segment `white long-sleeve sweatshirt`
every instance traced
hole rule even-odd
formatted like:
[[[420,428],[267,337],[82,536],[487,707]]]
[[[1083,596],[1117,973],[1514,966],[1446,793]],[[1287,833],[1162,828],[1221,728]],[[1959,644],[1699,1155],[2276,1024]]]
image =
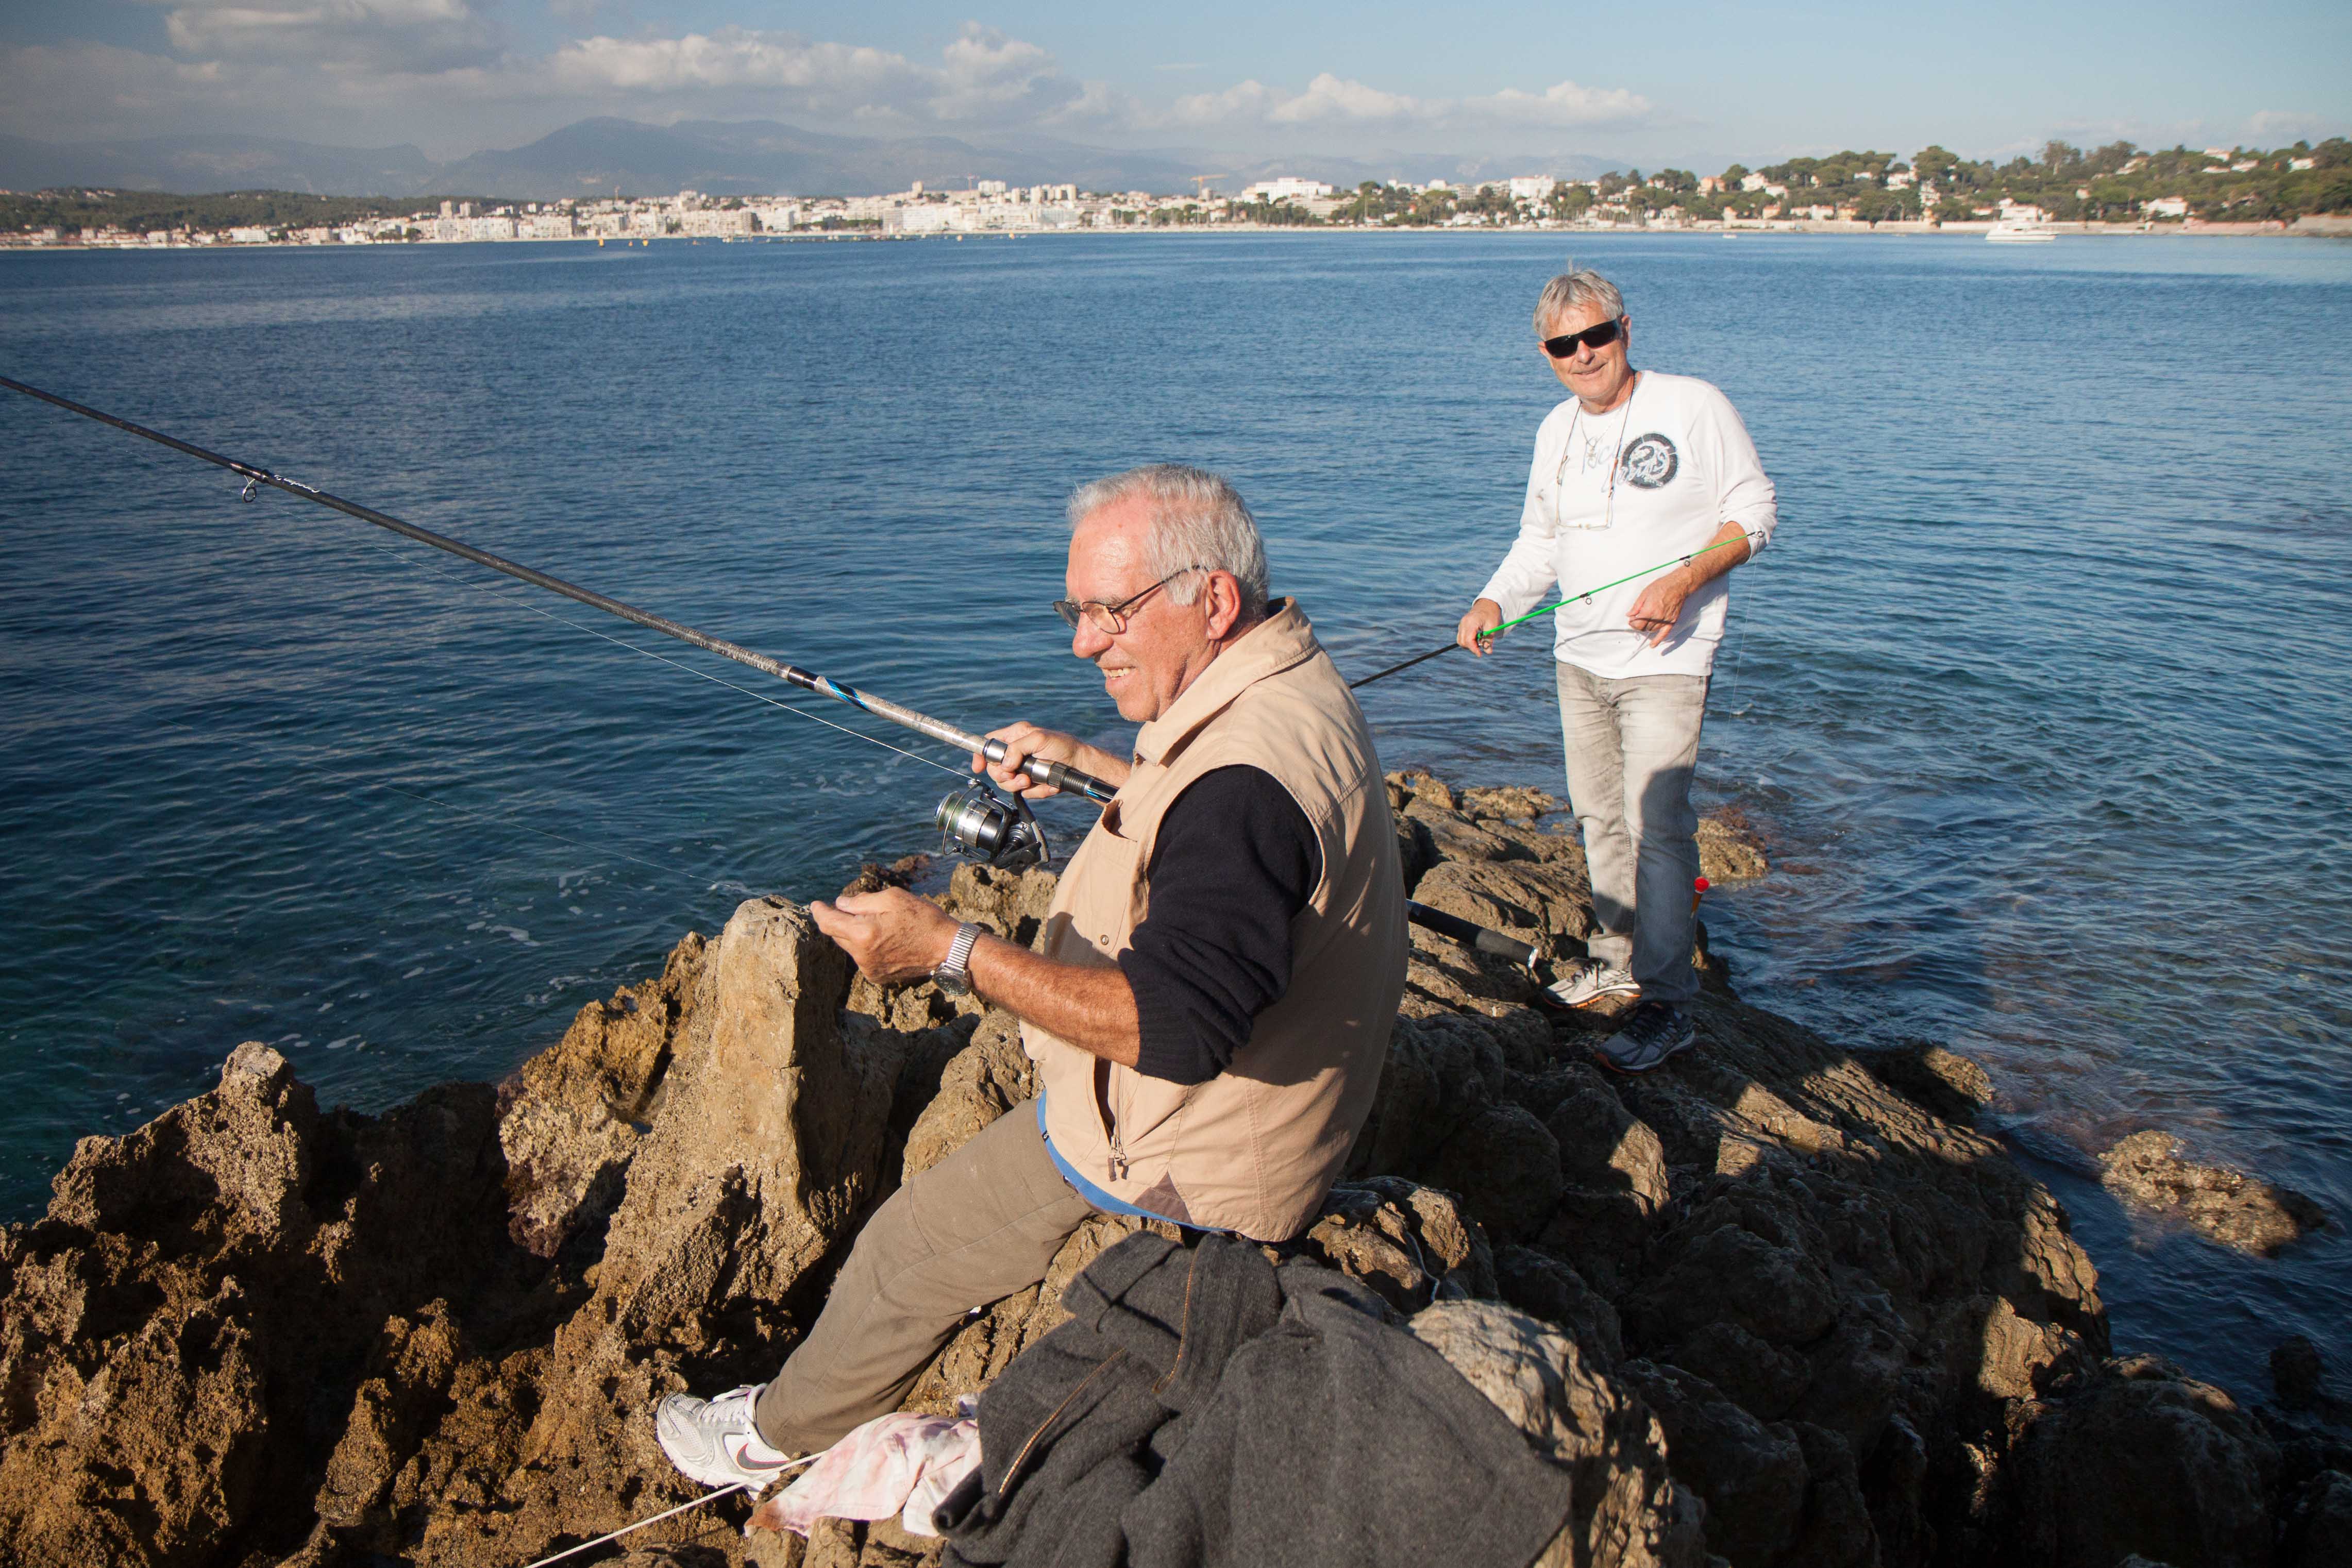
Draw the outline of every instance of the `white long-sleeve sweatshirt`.
[[[1709,674],[1728,612],[1728,577],[1717,577],[1687,598],[1672,634],[1657,648],[1628,625],[1629,612],[1657,572],[1584,598],[1583,591],[1706,546],[1722,523],[1736,522],[1747,532],[1750,552],[1762,550],[1777,523],[1776,496],[1741,419],[1721,390],[1701,379],[1643,371],[1627,402],[1604,415],[1590,415],[1573,397],[1559,404],[1538,428],[1517,538],[1479,596],[1497,602],[1507,622],[1535,608],[1556,581],[1568,596],[1555,614],[1557,659],[1606,677]]]

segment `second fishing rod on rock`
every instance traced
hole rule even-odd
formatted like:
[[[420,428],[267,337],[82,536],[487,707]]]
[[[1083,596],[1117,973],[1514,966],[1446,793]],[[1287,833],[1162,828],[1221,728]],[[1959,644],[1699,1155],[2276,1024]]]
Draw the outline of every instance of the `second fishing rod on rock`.
[[[22,382],[0,376],[0,386],[229,470],[247,480],[241,497],[251,502],[264,486],[296,496],[679,641],[1000,764],[1008,753],[1005,744],[467,543],[302,483]],[[943,799],[933,819],[949,848],[1010,870],[1051,863],[1051,845],[1024,797],[995,789],[983,775]],[[1540,956],[1536,946],[1413,902],[1408,911],[1415,923],[1531,969]],[[1105,805],[1116,796],[1117,786],[1061,763],[1032,756],[1023,761],[1020,771],[1036,782]],[[843,731],[876,745],[886,744],[852,728]]]

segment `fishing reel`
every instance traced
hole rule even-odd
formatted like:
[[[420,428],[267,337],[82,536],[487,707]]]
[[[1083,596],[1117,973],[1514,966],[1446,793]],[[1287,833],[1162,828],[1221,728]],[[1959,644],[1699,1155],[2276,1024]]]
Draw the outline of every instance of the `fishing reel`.
[[[1051,864],[1051,849],[1044,830],[1024,797],[1001,793],[984,779],[980,779],[944,797],[935,815],[934,824],[942,833],[942,853],[971,855],[990,865],[1015,871]]]

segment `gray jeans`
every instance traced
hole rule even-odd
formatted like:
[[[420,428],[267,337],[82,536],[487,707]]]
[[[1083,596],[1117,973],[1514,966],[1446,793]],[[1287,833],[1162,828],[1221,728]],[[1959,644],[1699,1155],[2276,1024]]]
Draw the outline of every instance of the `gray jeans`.
[[[1611,679],[1561,662],[1556,665],[1570,802],[1580,821],[1588,859],[1598,932],[1587,944],[1591,956],[1612,968],[1629,968],[1644,998],[1685,1006],[1696,997],[1699,984],[1691,962],[1694,942],[1693,883],[1698,873],[1696,813],[1690,802],[1690,789],[1708,686],[1707,677],[1673,674]]]
[[[753,1416],[763,1440],[788,1454],[825,1448],[862,1423],[897,1409],[927,1364],[974,1309],[1037,1283],[1062,1245],[1093,1210],[1059,1174],[1044,1142],[1034,1101],[1016,1105],[955,1152],[900,1187],[867,1221],[838,1276],[817,1322],[761,1394]]]

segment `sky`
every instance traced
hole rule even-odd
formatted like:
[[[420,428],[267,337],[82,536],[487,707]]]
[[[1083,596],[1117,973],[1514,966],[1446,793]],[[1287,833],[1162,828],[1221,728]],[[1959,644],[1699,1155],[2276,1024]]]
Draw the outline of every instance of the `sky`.
[[[1057,0],[870,0],[859,6],[710,0],[0,0],[0,133],[62,142],[236,133],[352,146],[415,145],[436,160],[522,144],[582,118],[776,120],[833,133],[1223,151],[1262,160],[1296,152],[1590,156],[1700,170],[1863,147],[1907,155],[1932,141],[1971,157],[2038,151],[2045,140],[2270,147],[2352,132],[2352,6],[2342,0],[2253,0],[2232,7],[2165,0],[2047,0],[1913,12],[1862,4],[1661,3],[1612,10],[1550,5],[1307,5],[1219,0],[1147,9]]]

